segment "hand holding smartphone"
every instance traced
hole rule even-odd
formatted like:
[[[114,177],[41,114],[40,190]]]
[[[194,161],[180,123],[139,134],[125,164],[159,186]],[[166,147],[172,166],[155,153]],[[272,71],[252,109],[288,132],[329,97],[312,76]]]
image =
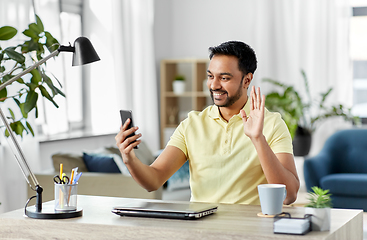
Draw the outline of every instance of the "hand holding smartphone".
[[[120,114],[122,122],[123,125],[125,123],[127,119],[130,119],[130,122],[127,128],[127,130],[133,127],[134,127],[132,115],[132,111],[128,110],[120,110]],[[135,132],[131,133],[133,134],[130,134],[127,138],[131,137],[135,135]],[[134,149],[138,149],[138,146],[137,146],[135,147],[134,148]],[[136,142],[136,140],[132,142],[132,143]]]

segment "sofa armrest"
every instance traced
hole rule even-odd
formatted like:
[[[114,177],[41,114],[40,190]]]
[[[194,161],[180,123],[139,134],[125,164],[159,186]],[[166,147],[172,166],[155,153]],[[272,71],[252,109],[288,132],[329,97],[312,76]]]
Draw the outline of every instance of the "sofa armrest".
[[[162,199],[162,188],[158,189],[157,191],[149,192],[140,186],[132,177],[123,175],[119,173],[104,173],[84,172],[78,183],[78,195],[89,195],[104,196],[119,197],[132,198],[155,199]],[[53,177],[59,173],[53,172],[51,173],[45,173],[35,174],[39,184],[43,187],[42,202],[54,200],[54,186]],[[35,192],[28,187],[28,198],[35,195]]]
[[[331,158],[331,156],[326,152],[322,151],[317,155],[313,157],[307,158],[305,159],[304,164],[304,175],[307,191],[311,191],[311,187],[316,186],[320,187],[320,182],[321,178],[332,173]]]

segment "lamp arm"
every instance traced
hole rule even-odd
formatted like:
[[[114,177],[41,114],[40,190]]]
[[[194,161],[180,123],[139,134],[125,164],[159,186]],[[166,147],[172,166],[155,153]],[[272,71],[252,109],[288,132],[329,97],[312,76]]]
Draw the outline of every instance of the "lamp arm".
[[[43,190],[34,174],[25,158],[25,156],[19,144],[14,135],[10,126],[7,121],[5,115],[0,107],[0,116],[9,133],[12,140],[21,159],[20,159],[15,155],[16,160],[28,184],[32,187],[29,181],[24,168],[25,167],[27,171],[30,175],[30,177],[35,187],[34,191],[35,190],[37,194],[36,209],[37,213],[42,211],[42,194]],[[57,49],[47,56],[26,69],[20,73],[16,75],[9,80],[5,82],[0,85],[0,91],[34,69],[41,65],[51,58],[57,55],[60,51]]]
[[[33,65],[29,67],[20,73],[13,77],[11,79],[0,85],[0,91],[17,80],[24,75],[28,73],[37,67],[41,65],[51,58],[55,56],[60,52],[59,49],[57,49],[49,55],[37,62]]]
[[[16,148],[16,149],[20,156],[21,160],[17,159],[19,158],[17,156],[16,159],[21,170],[28,184],[31,185],[29,181],[23,168],[23,165],[27,168],[26,169],[29,173],[31,178],[34,185],[35,186],[39,185],[39,184],[35,176],[31,170],[26,160],[23,152],[17,140],[16,140],[11,128],[8,122],[7,121],[5,116],[1,108],[0,109],[0,116],[9,133],[12,140]]]
[[[9,133],[12,140],[21,158],[21,160],[29,173],[34,185],[38,187],[39,184],[35,176],[31,170],[24,156],[24,154],[9,125],[3,112],[0,107],[0,116]],[[0,91],[17,80],[21,77],[44,63],[51,58],[57,55],[60,51],[61,50],[57,49],[47,56],[34,64],[4,83],[0,85]],[[25,173],[21,163],[19,159],[16,157],[18,163],[28,184],[30,185],[29,181]]]

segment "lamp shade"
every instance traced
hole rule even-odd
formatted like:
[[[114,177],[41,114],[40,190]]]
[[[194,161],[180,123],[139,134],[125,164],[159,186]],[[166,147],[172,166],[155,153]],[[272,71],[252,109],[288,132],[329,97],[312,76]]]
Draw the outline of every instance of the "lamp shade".
[[[90,41],[85,37],[80,37],[75,40],[74,45],[75,50],[74,50],[72,66],[77,66],[86,64],[94,62],[100,60],[100,59]]]

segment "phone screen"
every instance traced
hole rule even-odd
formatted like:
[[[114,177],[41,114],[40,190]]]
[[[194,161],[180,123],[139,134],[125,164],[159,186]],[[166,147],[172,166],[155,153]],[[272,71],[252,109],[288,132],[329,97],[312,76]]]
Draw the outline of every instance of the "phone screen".
[[[120,112],[122,123],[123,125],[126,121],[126,120],[130,118],[130,122],[127,129],[129,129],[133,127],[134,127],[132,115],[132,111],[130,110],[120,110]],[[135,132],[132,132],[134,133],[130,134],[127,138],[131,137],[135,135]],[[138,149],[137,145],[136,147],[133,148]],[[134,141],[131,143],[135,142],[137,141]]]

